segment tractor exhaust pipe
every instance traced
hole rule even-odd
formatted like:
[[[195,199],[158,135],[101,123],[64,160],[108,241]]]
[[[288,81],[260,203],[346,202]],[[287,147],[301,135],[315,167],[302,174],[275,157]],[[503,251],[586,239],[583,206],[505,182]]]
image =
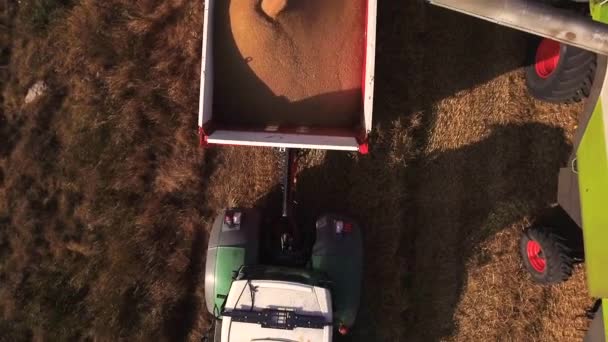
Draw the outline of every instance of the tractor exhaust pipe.
[[[494,23],[558,41],[562,43],[574,46],[603,55],[608,55],[608,25],[594,21],[587,17],[567,10],[559,9],[537,1],[523,0],[426,0],[431,4],[477,17]]]

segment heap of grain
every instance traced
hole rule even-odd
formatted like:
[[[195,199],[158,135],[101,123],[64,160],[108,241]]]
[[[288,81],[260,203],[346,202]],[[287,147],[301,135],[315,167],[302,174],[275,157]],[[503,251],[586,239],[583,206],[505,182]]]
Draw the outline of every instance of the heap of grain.
[[[222,123],[258,125],[265,124],[300,125],[330,127],[348,127],[356,124],[360,118],[362,69],[364,58],[365,1],[361,0],[225,0],[216,2],[214,43],[215,83],[214,113]]]

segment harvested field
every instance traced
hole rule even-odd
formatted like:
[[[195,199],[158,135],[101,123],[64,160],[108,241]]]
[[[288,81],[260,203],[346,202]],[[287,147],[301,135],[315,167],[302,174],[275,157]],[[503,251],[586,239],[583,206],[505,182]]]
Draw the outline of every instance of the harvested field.
[[[206,234],[215,212],[226,206],[263,204],[277,183],[274,154],[271,150],[224,147],[201,151],[197,146],[196,126],[202,9],[200,1],[108,0],[35,0],[0,3],[3,24],[11,29],[0,31],[1,62],[9,66],[1,76],[0,147],[0,341],[92,339],[106,340],[200,340],[210,322],[204,308],[202,279]],[[555,201],[558,168],[567,161],[580,104],[568,106],[546,105],[526,95],[522,69],[527,39],[526,35],[412,1],[380,0],[374,129],[369,156],[336,152],[306,151],[297,194],[301,212],[311,216],[336,209],[356,217],[365,227],[365,276],[363,308],[351,341],[567,341],[580,340],[588,323],[583,314],[593,301],[587,295],[582,268],[567,284],[545,288],[532,284],[518,261],[517,235],[538,212]],[[48,91],[33,103],[23,104],[30,87],[41,79],[48,83]]]

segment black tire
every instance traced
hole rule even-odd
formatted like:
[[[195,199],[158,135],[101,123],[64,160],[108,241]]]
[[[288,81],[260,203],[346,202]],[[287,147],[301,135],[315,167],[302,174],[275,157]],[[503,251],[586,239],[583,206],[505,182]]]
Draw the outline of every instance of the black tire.
[[[560,44],[559,49],[559,61],[553,71],[547,75],[541,76],[537,70],[537,55],[542,43],[545,39],[536,38],[532,42],[527,64],[525,70],[527,87],[530,94],[537,99],[554,103],[565,103],[578,102],[589,96],[590,90],[594,80],[597,62],[597,57],[595,53],[584,50],[571,46]]]
[[[563,282],[567,280],[571,277],[574,265],[571,248],[566,244],[566,239],[554,230],[546,227],[537,226],[539,227],[531,227],[525,230],[520,241],[520,251],[523,261],[525,267],[535,281],[542,284],[555,284]],[[535,255],[544,261],[544,267],[539,267],[539,265],[532,256]],[[540,253],[537,254],[533,252],[536,243],[540,248]]]

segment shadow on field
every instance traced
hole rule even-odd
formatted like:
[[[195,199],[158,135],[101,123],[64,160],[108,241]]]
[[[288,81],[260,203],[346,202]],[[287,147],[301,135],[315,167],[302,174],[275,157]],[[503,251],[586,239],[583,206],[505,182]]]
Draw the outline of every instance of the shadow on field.
[[[527,35],[456,13],[423,5],[419,2],[385,1],[379,3],[377,60],[374,123],[377,133],[372,139],[370,155],[364,157],[329,151],[321,166],[303,171],[298,178],[298,199],[300,211],[312,218],[330,210],[345,213],[357,218],[365,229],[365,276],[362,310],[350,341],[387,341],[399,336],[405,340],[436,341],[452,336],[455,328],[453,317],[465,284],[465,265],[479,244],[505,227],[544,208],[556,196],[558,168],[567,160],[571,148],[562,129],[535,123],[510,124],[493,127],[486,137],[471,145],[430,155],[421,154],[437,116],[434,104],[461,91],[477,87],[522,66],[525,62]],[[492,104],[488,103],[488,116],[492,115]]]
[[[464,90],[476,87],[489,81],[498,76],[521,67],[525,62],[529,35],[465,15],[424,4],[420,1],[385,1],[379,3],[376,69],[375,124],[384,122],[412,112],[429,110],[434,103]]]
[[[412,163],[403,174],[390,169],[391,155],[376,151],[358,161],[342,153],[329,153],[322,166],[303,171],[298,178],[298,199],[300,211],[312,218],[327,212],[339,212],[351,215],[360,221],[365,230],[366,275],[362,311],[353,336],[356,341],[383,340],[380,331],[389,326],[378,311],[384,300],[394,301],[393,305],[401,305],[398,296],[406,297],[404,305],[395,309],[400,318],[386,317],[393,324],[404,325],[407,340],[434,341],[451,336],[454,328],[453,318],[466,278],[465,265],[479,244],[499,231],[534,211],[543,209],[554,195],[557,187],[557,175],[560,165],[567,160],[570,147],[561,129],[539,124],[496,126],[489,136],[477,143],[454,150],[430,155]],[[384,279],[390,272],[399,277],[403,288],[385,287]],[[389,170],[381,171],[383,164]]]
[[[187,270],[188,277],[185,278],[186,295],[177,302],[174,311],[171,315],[171,319],[165,322],[163,329],[166,336],[170,337],[172,341],[185,341],[196,323],[197,315],[203,305],[201,305],[200,299],[197,294],[197,289],[203,277],[207,242],[203,232],[201,229],[195,231],[195,235],[192,244],[190,254],[190,261]]]
[[[431,155],[413,165],[409,182],[411,194],[408,207],[412,212],[412,219],[402,237],[402,256],[408,260],[412,279],[408,291],[412,297],[410,309],[404,313],[403,318],[411,328],[407,335],[417,340],[434,341],[452,335],[455,327],[452,319],[461,295],[466,277],[466,265],[475,250],[484,240],[528,215],[534,215],[555,200],[559,168],[567,161],[571,148],[562,129],[539,124],[497,126],[489,137],[475,144],[451,151]],[[481,254],[488,260],[477,260],[482,264],[489,262],[491,256]]]

